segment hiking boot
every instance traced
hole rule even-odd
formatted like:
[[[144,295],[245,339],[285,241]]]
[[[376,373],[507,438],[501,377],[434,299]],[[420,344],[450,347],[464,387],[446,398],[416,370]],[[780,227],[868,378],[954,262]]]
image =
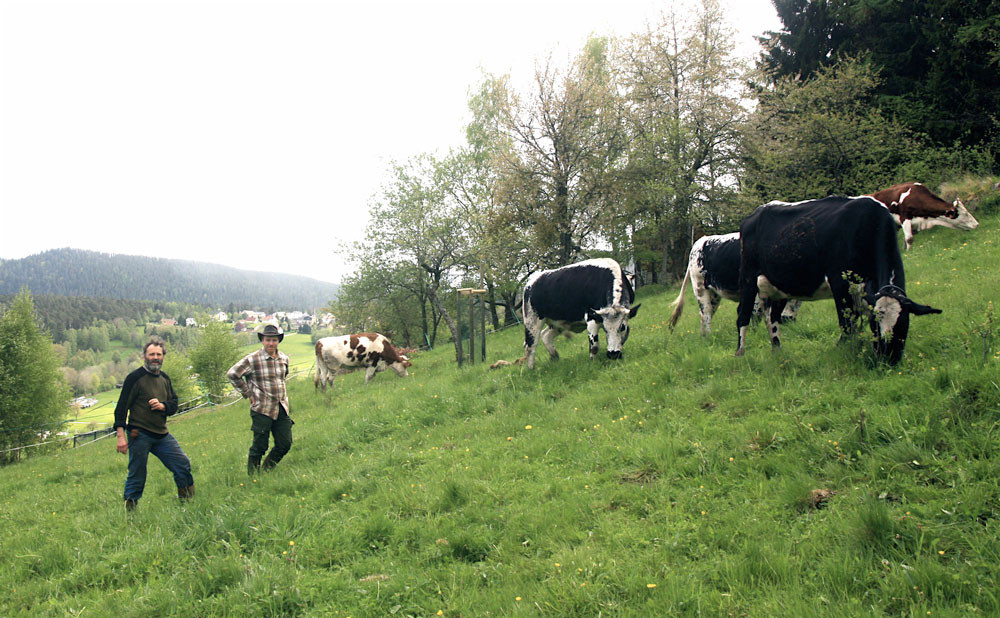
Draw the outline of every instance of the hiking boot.
[[[248,475],[252,476],[259,471],[261,462],[261,456],[248,456],[248,462],[247,467]]]
[[[278,461],[272,459],[270,453],[264,460],[262,467],[263,470],[268,471],[272,469],[277,465]]]
[[[186,487],[178,487],[178,496],[181,501],[186,501],[194,497],[195,493],[195,489],[194,485]]]
[[[126,499],[124,502],[125,509],[127,512],[131,512],[135,510],[137,506],[137,501],[132,499]]]

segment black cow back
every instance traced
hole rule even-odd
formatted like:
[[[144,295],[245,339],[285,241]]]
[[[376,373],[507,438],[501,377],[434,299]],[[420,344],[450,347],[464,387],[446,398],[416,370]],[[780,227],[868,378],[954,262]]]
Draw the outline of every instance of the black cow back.
[[[763,205],[745,219],[741,227],[742,257],[740,278],[762,272],[777,288],[791,295],[807,296],[815,291],[827,276],[832,281],[848,270],[876,287],[891,283],[905,290],[902,261],[896,238],[896,225],[889,211],[877,201],[869,197],[853,198],[836,196],[792,205]]]
[[[701,259],[702,271],[705,276],[705,285],[712,289],[736,292],[739,288],[740,248],[740,240],[738,236],[724,241],[714,242],[707,242],[703,245]]]
[[[599,309],[612,305],[614,300],[615,273],[604,267],[593,265],[577,265],[545,272],[538,276],[525,290],[525,303],[529,302],[540,317],[571,322],[584,322],[586,312],[590,309]],[[621,280],[622,292],[622,304],[629,308],[634,298],[634,292],[627,278],[623,276]]]

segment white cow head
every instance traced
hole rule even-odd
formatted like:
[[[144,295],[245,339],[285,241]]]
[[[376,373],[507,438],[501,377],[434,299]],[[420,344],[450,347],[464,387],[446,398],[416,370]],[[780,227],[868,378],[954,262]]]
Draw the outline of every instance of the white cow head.
[[[969,212],[960,199],[956,199],[953,205],[957,208],[958,214],[954,219],[944,220],[943,225],[956,229],[966,231],[973,230],[977,228],[979,224],[978,220]]]
[[[901,360],[909,328],[909,319],[911,315],[941,314],[942,310],[916,303],[907,297],[902,289],[892,285],[885,285],[875,294],[866,295],[866,300],[872,308],[870,319],[871,330],[874,336],[874,350],[876,357],[894,366]]]
[[[593,309],[589,312],[601,325],[607,334],[607,356],[611,359],[620,359],[623,355],[622,348],[629,335],[629,320],[635,316],[641,304],[638,304],[631,308],[621,305],[614,305],[600,309]]]
[[[407,367],[413,366],[408,357],[404,355],[400,355],[401,360],[394,362],[389,365],[400,377],[407,377],[408,375]]]

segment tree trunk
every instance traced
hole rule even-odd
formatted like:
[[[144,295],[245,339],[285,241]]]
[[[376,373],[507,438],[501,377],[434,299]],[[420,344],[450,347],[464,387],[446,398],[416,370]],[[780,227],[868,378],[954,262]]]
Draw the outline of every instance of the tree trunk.
[[[430,297],[440,316],[442,316],[452,334],[457,355],[462,355],[460,334],[458,331],[455,323],[452,319],[450,315],[440,301],[436,289],[432,288],[429,291]]]
[[[422,347],[425,343],[430,345],[429,330],[428,332],[427,312],[426,301],[421,298],[421,323],[422,333],[425,337],[425,341],[420,344]]]
[[[494,331],[498,331],[500,327],[496,312],[496,296],[495,287],[491,282],[487,282],[486,287],[488,291],[488,302],[490,309],[489,314]]]

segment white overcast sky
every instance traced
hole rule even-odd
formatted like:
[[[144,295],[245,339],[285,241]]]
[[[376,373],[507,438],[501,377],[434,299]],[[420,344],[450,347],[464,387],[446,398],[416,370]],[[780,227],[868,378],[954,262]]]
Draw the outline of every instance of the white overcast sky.
[[[581,48],[589,33],[620,36],[638,32],[669,9],[690,7],[695,0],[376,1],[354,2],[280,0],[0,0],[0,258],[18,258],[60,247],[211,262],[248,269],[287,272],[337,283],[347,268],[333,250],[339,241],[360,240],[367,231],[367,205],[384,180],[387,162],[429,152],[441,154],[463,142],[469,90],[486,74],[510,74],[515,81],[531,79],[536,61],[550,55],[562,63]],[[721,0],[738,35],[738,48],[749,54],[757,51],[752,35],[781,27],[769,0]]]

